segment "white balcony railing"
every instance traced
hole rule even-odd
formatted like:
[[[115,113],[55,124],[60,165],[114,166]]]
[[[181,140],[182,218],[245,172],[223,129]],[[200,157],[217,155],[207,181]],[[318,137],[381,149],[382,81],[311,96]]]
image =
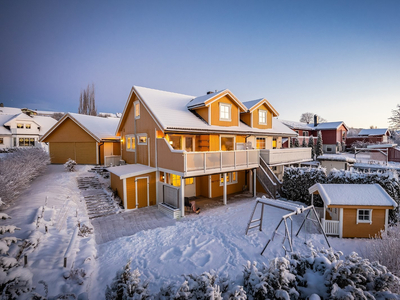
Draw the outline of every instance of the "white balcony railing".
[[[311,148],[299,147],[301,148],[272,149],[266,149],[260,150],[260,154],[267,164],[272,165],[286,164],[295,163],[306,161],[311,161]]]
[[[234,151],[221,151],[199,152],[183,152],[184,158],[184,170],[186,174],[201,173],[208,173],[216,171],[231,171],[252,168],[257,168],[259,165],[259,150],[236,150]]]
[[[120,164],[121,156],[119,155],[111,155],[109,156],[105,156],[104,159],[104,165],[107,166],[118,166]]]

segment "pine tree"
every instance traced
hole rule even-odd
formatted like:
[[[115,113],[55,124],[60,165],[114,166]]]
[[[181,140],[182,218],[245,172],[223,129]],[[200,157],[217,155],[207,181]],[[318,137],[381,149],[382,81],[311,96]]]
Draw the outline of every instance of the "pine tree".
[[[294,138],[294,144],[293,142],[294,146],[295,147],[300,147],[300,144],[298,138],[296,138],[298,137]]]
[[[310,135],[308,143],[308,147],[312,148],[311,149],[311,157],[314,161],[315,157],[315,155],[314,144],[313,137],[311,136]]]
[[[305,137],[303,137],[302,146],[302,147],[306,148],[304,147],[307,147],[307,145]]]
[[[321,131],[318,131],[317,139],[316,150],[315,148],[315,153],[317,157],[323,154],[323,143]]]

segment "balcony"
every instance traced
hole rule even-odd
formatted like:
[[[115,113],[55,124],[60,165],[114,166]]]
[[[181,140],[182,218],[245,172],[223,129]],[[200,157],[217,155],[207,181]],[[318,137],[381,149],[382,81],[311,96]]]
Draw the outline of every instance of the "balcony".
[[[260,155],[268,165],[280,165],[303,162],[311,160],[311,148],[307,147],[308,148],[299,147],[301,148],[296,148],[274,149],[266,149],[260,150]]]
[[[259,150],[252,150],[218,151],[188,152],[181,150],[175,150],[168,144],[166,140],[162,138],[163,139],[157,139],[157,159],[158,167],[162,169],[176,171],[182,173],[182,176],[187,177],[214,174],[214,173],[229,172],[249,169],[254,168],[258,168],[259,164]]]

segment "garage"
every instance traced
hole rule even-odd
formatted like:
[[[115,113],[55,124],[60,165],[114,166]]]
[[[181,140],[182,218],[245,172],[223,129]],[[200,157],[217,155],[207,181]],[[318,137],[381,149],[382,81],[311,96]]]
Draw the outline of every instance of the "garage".
[[[120,155],[119,137],[115,137],[115,130],[119,122],[118,118],[109,119],[100,117],[68,113],[53,126],[40,140],[49,144],[49,151],[52,164],[64,164],[70,158],[74,160],[79,164],[99,164],[104,162],[106,157],[112,157]],[[103,146],[109,143],[113,144],[112,151],[101,151]],[[100,158],[100,153],[104,156]]]

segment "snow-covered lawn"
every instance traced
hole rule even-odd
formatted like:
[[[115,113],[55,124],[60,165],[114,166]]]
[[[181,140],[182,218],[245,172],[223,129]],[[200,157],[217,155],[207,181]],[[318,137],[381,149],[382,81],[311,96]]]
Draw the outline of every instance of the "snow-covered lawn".
[[[143,275],[142,279],[150,279],[150,292],[157,292],[161,286],[170,282],[183,282],[182,274],[197,273],[213,269],[220,273],[227,272],[233,280],[237,277],[237,283],[241,283],[244,264],[248,261],[266,262],[273,257],[285,255],[281,245],[283,236],[278,236],[269,246],[262,257],[260,253],[283,215],[286,211],[270,207],[265,210],[263,232],[253,229],[246,237],[245,230],[255,203],[254,199],[239,201],[205,211],[198,215],[193,214],[179,221],[173,226],[164,227],[143,231],[131,236],[118,238],[105,244],[95,245],[93,234],[86,238],[78,237],[67,268],[63,268],[63,257],[77,222],[89,224],[85,207],[76,182],[76,177],[86,172],[90,167],[78,166],[78,172],[68,173],[59,165],[50,165],[45,174],[34,180],[29,190],[20,195],[14,206],[6,211],[13,219],[6,221],[21,228],[14,236],[25,238],[36,236],[40,238],[38,246],[28,253],[28,266],[34,275],[34,284],[40,294],[45,293],[39,280],[43,280],[49,285],[49,297],[62,293],[73,293],[77,296],[88,291],[89,299],[103,299],[106,286],[110,284],[116,273],[132,257],[132,269],[138,268]],[[306,255],[310,251],[305,241],[311,242],[315,248],[327,247],[323,235],[301,233],[299,238],[294,238],[294,249]],[[328,238],[334,250],[340,250],[347,254],[353,251],[359,252],[368,245],[369,240]],[[74,269],[85,268],[86,274],[83,278],[83,284],[78,284],[82,279],[78,277],[66,279],[62,276],[66,270],[71,270],[71,263]],[[44,205],[47,196],[47,204],[43,218],[36,230],[36,216],[39,207]],[[301,217],[294,218],[294,232],[298,228]],[[49,229],[49,233],[45,233],[45,224]]]

